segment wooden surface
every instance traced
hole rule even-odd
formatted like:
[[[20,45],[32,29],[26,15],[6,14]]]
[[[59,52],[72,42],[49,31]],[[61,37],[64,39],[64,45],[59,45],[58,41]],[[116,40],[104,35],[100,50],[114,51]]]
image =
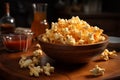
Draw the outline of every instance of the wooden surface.
[[[67,65],[59,63],[51,63],[55,68],[55,72],[50,75],[52,76],[47,76],[43,74],[40,74],[40,76],[38,78],[32,77],[29,76],[29,70],[27,69],[21,69],[18,63],[21,55],[25,54],[27,55],[31,55],[33,48],[27,52],[10,53],[7,52],[2,49],[0,49],[0,80],[120,80],[120,52],[118,52],[118,56],[114,58],[109,60],[110,61],[102,61],[99,59],[99,55],[95,57],[93,57],[93,59],[87,64],[71,65]],[[99,65],[101,67],[105,68],[105,74],[102,76],[95,77],[90,74],[89,70],[93,68],[95,65]],[[43,57],[43,62],[49,62],[49,61],[48,57],[44,56]]]

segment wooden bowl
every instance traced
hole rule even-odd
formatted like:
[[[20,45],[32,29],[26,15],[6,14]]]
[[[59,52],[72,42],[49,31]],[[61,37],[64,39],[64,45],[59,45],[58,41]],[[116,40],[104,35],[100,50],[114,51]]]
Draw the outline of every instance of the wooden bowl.
[[[90,59],[104,51],[104,50],[107,46],[108,42],[108,36],[104,34],[102,35],[105,36],[106,39],[105,40],[98,43],[92,44],[83,45],[75,46],[65,45],[55,44],[44,42],[42,41],[41,37],[42,35],[39,36],[38,39],[39,42],[43,51],[51,58],[56,61],[69,64],[73,64],[86,63],[90,61]]]

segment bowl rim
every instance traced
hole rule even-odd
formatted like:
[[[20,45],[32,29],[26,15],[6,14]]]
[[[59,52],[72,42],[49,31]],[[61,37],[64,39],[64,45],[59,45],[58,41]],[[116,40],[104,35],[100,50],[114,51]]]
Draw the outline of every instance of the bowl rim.
[[[109,38],[108,35],[104,34],[101,35],[104,36],[106,39],[104,41],[96,42],[98,43],[89,44],[77,45],[71,45],[59,44],[52,43],[44,42],[41,38],[41,36],[44,34],[42,34],[38,36],[38,41],[46,44],[59,46],[77,46],[75,47],[79,46],[77,47],[82,46],[82,47],[85,46],[91,46],[89,45],[93,46],[91,45],[96,45],[109,42]]]

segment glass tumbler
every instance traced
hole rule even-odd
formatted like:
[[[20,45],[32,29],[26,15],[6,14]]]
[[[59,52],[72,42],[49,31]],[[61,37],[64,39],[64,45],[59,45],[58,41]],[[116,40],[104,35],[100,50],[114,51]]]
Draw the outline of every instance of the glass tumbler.
[[[34,34],[30,33],[24,34],[18,34],[15,33],[11,34],[6,34],[2,35],[2,39],[5,49],[10,52],[17,52],[21,51],[25,52],[31,47],[32,41],[32,35]]]
[[[31,27],[32,32],[34,33],[33,38],[36,38],[41,34],[45,33],[46,28],[48,28],[47,15],[47,3],[37,3],[35,4],[34,2],[33,7],[34,13],[34,17]]]

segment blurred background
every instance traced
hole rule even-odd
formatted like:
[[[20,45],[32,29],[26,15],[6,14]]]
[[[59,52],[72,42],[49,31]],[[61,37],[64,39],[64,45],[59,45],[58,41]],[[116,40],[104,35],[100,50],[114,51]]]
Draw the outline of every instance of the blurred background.
[[[104,33],[105,33],[111,36],[120,36],[120,0],[0,0],[0,18],[5,15],[5,2],[9,2],[10,4],[10,15],[15,18],[16,27],[31,27],[31,24],[33,20],[33,8],[32,4],[35,3],[46,3],[48,4],[47,11],[47,20],[50,25],[51,23],[52,22],[56,22],[58,18],[66,18],[68,19],[72,17],[73,16],[79,16],[81,20],[82,19],[86,21],[91,25],[100,27],[100,28],[104,29]]]

